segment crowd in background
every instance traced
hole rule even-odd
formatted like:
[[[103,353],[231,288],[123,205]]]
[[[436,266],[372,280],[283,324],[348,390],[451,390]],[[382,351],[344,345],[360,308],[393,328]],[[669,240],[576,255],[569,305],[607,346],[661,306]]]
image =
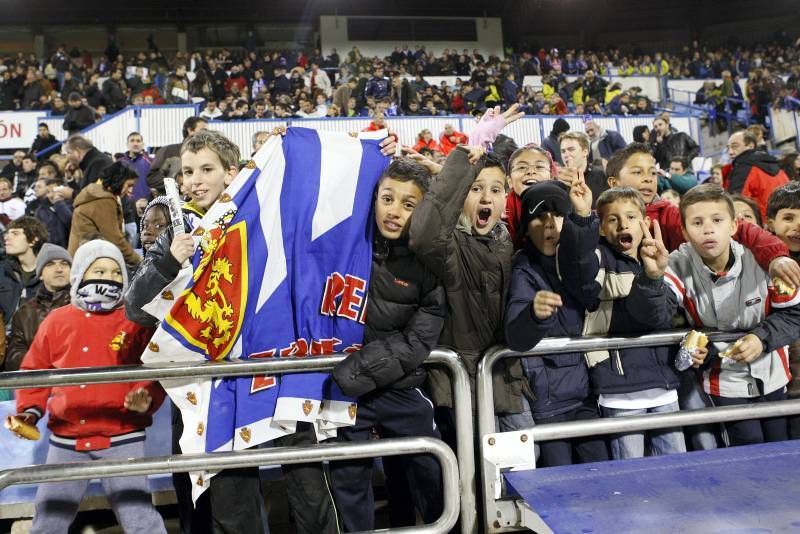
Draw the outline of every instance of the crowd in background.
[[[656,76],[672,78],[719,79],[721,83],[708,82],[698,95],[697,103],[724,106],[727,98],[736,98],[735,110],[747,105],[754,116],[763,120],[770,106],[797,107],[800,68],[797,43],[781,32],[768,44],[749,47],[708,47],[695,40],[677,53],[610,48],[602,50],[548,49],[510,51],[503,57],[482,54],[479,50],[398,46],[388,57],[365,57],[356,46],[341,54],[336,50],[279,51],[258,49],[253,39],[240,49],[222,49],[165,55],[150,38],[147,50],[125,55],[112,36],[103,55],[96,57],[86,51],[61,45],[49,57],[38,58],[31,54],[3,58],[0,64],[0,109],[38,109],[65,116],[65,128],[73,132],[128,105],[181,104],[204,101],[207,117],[223,121],[259,118],[372,116],[378,103],[383,103],[389,115],[436,115],[463,114],[500,104],[507,106],[517,103],[525,113],[549,115],[576,114],[615,115],[652,114],[654,103],[636,87],[623,89],[619,82],[609,83],[608,76]],[[431,76],[456,76],[455,83],[430,84],[425,78]],[[524,86],[523,81],[526,75],[543,76],[535,86]],[[743,93],[737,81],[748,80]]]

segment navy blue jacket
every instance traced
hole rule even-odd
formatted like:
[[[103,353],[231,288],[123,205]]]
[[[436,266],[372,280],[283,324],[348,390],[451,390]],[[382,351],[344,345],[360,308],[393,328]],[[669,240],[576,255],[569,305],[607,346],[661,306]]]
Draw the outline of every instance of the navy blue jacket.
[[[611,130],[606,130],[606,136],[599,142],[598,149],[602,158],[605,159],[609,159],[613,153],[626,147],[627,144],[622,136],[618,132]]]
[[[581,334],[585,307],[565,289],[557,274],[555,257],[542,256],[527,240],[525,246],[513,257],[510,293],[506,308],[505,332],[507,344],[512,350],[521,351],[531,350],[543,337],[577,337]],[[539,419],[555,416],[578,407],[589,394],[588,371],[581,352],[528,357],[521,360],[527,377],[536,399],[532,405],[534,419]],[[541,321],[533,313],[532,304],[537,292],[543,290],[561,294],[563,305],[548,319]]]
[[[662,279],[652,280],[645,275],[641,265],[636,259],[615,250],[603,239],[599,237],[599,219],[595,214],[585,218],[572,213],[565,219],[558,252],[559,269],[566,288],[584,305],[588,312],[584,322],[584,333],[614,336],[634,336],[670,329],[676,298]],[[593,390],[599,394],[630,393],[652,388],[675,389],[679,383],[679,377],[673,365],[676,348],[663,346],[611,350],[608,358],[592,366],[592,353],[586,353],[590,363],[590,377]],[[629,283],[631,288],[627,295],[616,294],[624,291]],[[603,276],[601,282],[598,275],[602,270]]]

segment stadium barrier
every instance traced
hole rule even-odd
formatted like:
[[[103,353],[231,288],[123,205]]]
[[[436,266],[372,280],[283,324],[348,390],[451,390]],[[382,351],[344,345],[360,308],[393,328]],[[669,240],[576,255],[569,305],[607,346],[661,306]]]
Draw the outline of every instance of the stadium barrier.
[[[0,490],[13,484],[26,484],[150,474],[229,469],[267,465],[293,464],[415,454],[430,454],[437,458],[442,470],[444,504],[441,516],[433,523],[418,527],[397,528],[392,531],[437,534],[447,533],[456,523],[459,513],[459,479],[457,462],[454,454],[447,445],[438,439],[416,437],[373,440],[368,442],[319,444],[302,447],[283,447],[232,452],[167,456],[122,460],[105,460],[33,466],[0,472]]]
[[[89,127],[82,132],[101,150],[112,154],[126,151],[126,136],[135,130],[141,133],[147,146],[156,147],[182,142],[181,126],[185,118],[198,114],[198,105],[170,105],[166,106],[132,106],[120,111]],[[369,126],[371,119],[367,117],[348,118],[286,119],[256,119],[237,121],[210,121],[210,127],[223,133],[238,145],[243,158],[252,153],[252,135],[259,131],[270,131],[277,126],[299,126],[323,131],[358,132]],[[402,144],[414,146],[418,133],[425,129],[431,130],[434,139],[438,139],[445,125],[450,124],[458,131],[469,134],[477,124],[474,117],[467,115],[450,115],[452,116],[387,117],[387,126],[398,135]],[[566,119],[572,129],[583,131],[584,116],[569,115],[563,116],[532,116],[526,116],[505,128],[503,133],[513,138],[520,144],[534,142],[540,144],[549,134],[555,121],[559,118]],[[633,129],[641,124],[652,128],[653,115],[612,117],[593,117],[606,130],[618,131],[628,143],[633,142]],[[670,122],[679,130],[685,132],[701,142],[699,118],[688,115],[673,114]],[[67,133],[62,127],[63,116],[43,116],[38,121],[47,124],[52,134],[60,141],[66,141]]]
[[[187,377],[200,378],[227,376],[244,376],[293,372],[329,371],[347,355],[338,355],[306,357],[292,357],[277,359],[241,360],[230,362],[212,362],[169,364],[158,366],[126,366],[48,370],[19,371],[0,373],[0,389],[11,389],[104,383],[178,379]],[[435,349],[424,363],[444,366],[452,377],[456,431],[459,485],[456,497],[460,503],[461,533],[466,534],[477,532],[477,514],[475,472],[473,417],[470,382],[466,368],[458,355],[449,350]],[[216,453],[209,455],[200,455],[207,459],[217,457]],[[232,454],[243,454],[243,450]],[[7,471],[17,472],[19,468]]]
[[[503,472],[510,470],[523,470],[535,468],[534,446],[536,442],[666,428],[800,414],[800,399],[725,407],[717,407],[670,413],[545,424],[521,431],[509,432],[497,432],[493,400],[492,368],[501,359],[597,350],[608,350],[637,347],[676,345],[680,343],[688,331],[672,331],[627,338],[619,337],[545,338],[528,352],[518,352],[502,347],[496,347],[486,352],[479,364],[476,379],[478,426],[480,441],[480,472],[484,516],[487,520],[482,531],[493,533],[528,529],[541,534],[553,532],[535,511],[535,505],[518,499],[503,498]],[[712,332],[707,334],[711,341],[734,341],[743,334],[732,332]]]

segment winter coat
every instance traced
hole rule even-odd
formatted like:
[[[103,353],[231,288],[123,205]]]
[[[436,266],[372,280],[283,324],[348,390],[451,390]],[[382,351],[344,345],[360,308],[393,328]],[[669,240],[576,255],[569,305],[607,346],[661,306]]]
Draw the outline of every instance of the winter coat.
[[[691,173],[683,174],[683,175],[671,173],[669,178],[662,176],[658,176],[658,190],[659,194],[668,189],[671,189],[682,195],[698,184],[697,177]]]
[[[506,296],[510,282],[510,266],[513,247],[504,226],[499,223],[488,236],[472,235],[470,228],[457,228],[464,202],[480,168],[469,164],[467,152],[457,148],[449,156],[441,172],[413,214],[410,227],[410,247],[416,255],[442,282],[446,290],[448,310],[439,344],[451,347],[461,356],[470,375],[474,377],[483,352],[494,345],[503,343],[503,317]],[[520,413],[522,409],[522,394],[529,391],[520,361],[504,360],[496,365],[493,375],[496,412],[501,413]],[[451,385],[446,375],[434,369],[429,372],[431,391],[437,404],[441,406],[452,406]]]
[[[751,252],[732,240],[731,244],[732,264],[723,274],[712,273],[691,245],[684,244],[670,255],[666,279],[676,296],[676,307],[680,304],[693,328],[708,328],[716,330],[748,332],[757,336],[763,343],[765,351],[749,364],[716,357],[719,353],[730,345],[724,342],[713,343],[709,348],[709,356],[704,365],[703,386],[706,393],[716,396],[739,398],[750,398],[768,394],[785,387],[791,377],[787,344],[796,340],[800,331],[800,290],[795,289],[793,295],[779,296],[772,287],[770,277],[756,262]]]
[[[545,337],[578,337],[582,331],[585,308],[567,292],[558,276],[555,257],[542,256],[528,240],[524,249],[517,252],[512,261],[512,278],[505,318],[505,329],[507,344],[513,350],[522,352],[531,349]],[[535,398],[532,405],[534,418],[546,418],[561,414],[578,407],[589,394],[588,371],[581,352],[546,355],[523,358],[522,363]],[[549,319],[539,320],[533,312],[532,305],[537,293],[543,290],[561,294],[563,304]]]
[[[102,450],[123,441],[144,439],[144,429],[152,423],[152,415],[164,401],[164,390],[155,382],[136,382],[23,389],[17,390],[17,411],[30,413],[40,418],[46,411],[50,414],[48,427],[55,436],[51,443],[81,450]],[[22,361],[21,370],[62,369],[80,367],[98,367],[137,364],[152,334],[152,330],[141,327],[125,319],[123,310],[119,308],[109,313],[94,313],[86,312],[70,304],[52,311],[43,321],[28,352]],[[126,393],[145,387],[153,399],[149,410],[144,414],[128,411],[123,405]],[[94,333],[90,336],[86,335],[88,328]]]
[[[379,236],[374,250],[370,279],[363,348],[349,355],[333,369],[333,377],[344,393],[351,396],[360,396],[380,388],[402,389],[417,387],[423,383],[426,375],[422,363],[436,345],[444,322],[445,308],[445,290],[432,272],[421,263],[403,243],[389,242]]]
[[[63,129],[68,131],[68,136],[71,136],[90,126],[95,123],[95,111],[87,105],[82,105],[77,108],[70,108],[64,116]]]
[[[448,136],[442,133],[439,140],[439,149],[444,155],[448,155],[453,150],[460,144],[465,144],[468,142],[468,138],[466,134],[460,132],[454,131],[452,135]],[[451,141],[451,137],[455,139]]]
[[[35,296],[41,283],[38,277],[34,274],[29,280],[27,284],[23,283],[22,269],[18,261],[14,258],[7,258],[0,263],[0,309],[5,319],[6,325],[10,324],[13,315],[20,305]]]
[[[73,214],[73,210],[71,202],[64,200],[59,201],[54,204],[45,199],[43,203],[38,207],[35,213],[35,217],[41,221],[47,228],[49,237],[48,242],[62,247],[67,249]]]
[[[80,162],[79,166],[83,173],[83,178],[80,185],[80,189],[84,188],[88,185],[97,181],[101,176],[103,171],[113,163],[110,157],[93,146],[86,153]]]
[[[669,169],[670,161],[673,157],[684,157],[690,161],[699,154],[699,146],[690,136],[683,132],[672,132],[659,142],[652,136],[653,142],[654,157],[662,169]]]
[[[740,153],[733,162],[723,167],[723,187],[731,193],[738,193],[755,200],[759,205],[763,219],[766,220],[766,210],[770,194],[777,188],[789,182],[789,178],[781,168],[778,160],[774,157],[765,152],[752,149]]]
[[[625,148],[627,144],[622,136],[618,132],[611,130],[605,130],[605,136],[598,142],[598,150],[601,158],[607,160],[617,151]]]
[[[49,147],[58,143],[58,141],[52,134],[48,134],[45,138],[37,135],[32,144],[30,152],[36,154],[45,149]]]
[[[149,188],[155,189],[162,193],[164,192],[164,178],[170,177],[170,169],[173,158],[180,158],[180,153],[181,143],[167,145],[162,147],[157,151],[147,174],[146,182]]]
[[[564,165],[561,155],[560,150],[560,144],[558,136],[554,136],[552,133],[546,137],[542,141],[541,146],[550,153],[552,159],[560,165]]]
[[[670,328],[676,297],[662,279],[653,280],[646,276],[641,265],[636,259],[615,250],[599,235],[600,219],[595,215],[581,217],[574,213],[565,218],[558,247],[558,265],[565,286],[587,309],[582,335],[628,335],[649,333]],[[624,349],[590,351],[585,354],[590,371],[592,389],[598,394],[633,393],[653,388],[676,389],[680,380],[673,366],[675,347],[659,346]]]
[[[14,371],[18,370],[23,359],[31,345],[38,329],[45,317],[53,310],[70,303],[70,288],[66,287],[54,293],[49,291],[42,284],[36,293],[35,297],[22,304],[13,316],[4,367],[4,371]]]
[[[73,218],[68,245],[69,254],[73,255],[86,238],[96,234],[100,234],[105,239],[111,242],[122,251],[126,264],[135,266],[142,260],[135,252],[123,233],[123,215],[122,208],[116,196],[105,190],[101,184],[93,183],[82,190],[74,200]]]
[[[149,156],[143,152],[132,157],[130,153],[126,153],[120,160],[137,172],[138,178],[132,190],[133,200],[144,199],[150,200],[152,197],[150,188],[147,182],[147,177],[152,163]]]
[[[156,318],[142,310],[143,306],[149,303],[159,295],[177,276],[180,271],[181,266],[170,252],[170,248],[174,235],[174,231],[171,224],[156,240],[148,250],[143,261],[139,265],[136,272],[130,281],[128,290],[124,298],[126,315],[128,319],[144,326],[157,326],[162,318]],[[184,219],[185,232],[191,232],[194,224],[204,214],[190,203],[182,205]]]

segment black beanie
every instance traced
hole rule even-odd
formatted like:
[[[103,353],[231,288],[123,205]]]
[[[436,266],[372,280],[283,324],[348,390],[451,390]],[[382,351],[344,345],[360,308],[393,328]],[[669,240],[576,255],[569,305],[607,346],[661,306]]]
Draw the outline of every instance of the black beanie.
[[[567,216],[572,210],[572,205],[569,196],[569,190],[567,186],[558,180],[548,180],[532,184],[523,193],[521,199],[521,209],[519,231],[527,234],[527,227],[530,221],[542,213],[551,212],[561,216]]]

